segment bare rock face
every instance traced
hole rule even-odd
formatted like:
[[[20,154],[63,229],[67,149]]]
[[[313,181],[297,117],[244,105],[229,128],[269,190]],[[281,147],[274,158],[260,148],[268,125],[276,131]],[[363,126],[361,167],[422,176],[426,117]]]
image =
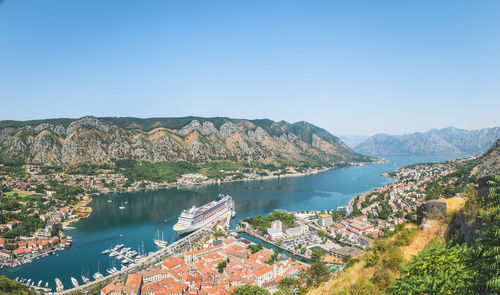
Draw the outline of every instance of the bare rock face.
[[[109,131],[109,126],[101,121],[94,117],[88,116],[90,117],[84,117],[79,120],[72,122],[67,129],[67,134],[71,134],[72,133],[79,128],[83,126],[88,127],[93,127],[97,129],[105,132]]]
[[[154,162],[167,162],[186,161],[197,163],[215,161],[241,161],[249,163],[284,163],[288,165],[300,164],[331,165],[338,163],[339,159],[364,162],[370,162],[374,159],[356,153],[343,144],[341,140],[322,129],[306,122],[288,123],[284,121],[276,122],[269,120],[247,120],[223,118],[163,118],[155,119],[83,117],[79,119],[53,119],[43,120],[33,127],[29,123],[17,122],[11,126],[5,121],[1,122],[5,128],[0,128],[0,160],[53,165],[78,165],[84,163],[112,163],[118,160],[127,159]]]
[[[500,175],[500,138],[489,150],[478,159],[478,164],[472,169],[472,174],[478,176],[478,182],[479,186],[478,191],[481,196],[487,196],[489,191],[488,181],[492,179],[493,175]]]
[[[420,225],[425,224],[428,220],[443,219],[446,217],[447,209],[447,203],[440,201],[430,201],[425,203],[418,206],[417,211],[417,223]]]

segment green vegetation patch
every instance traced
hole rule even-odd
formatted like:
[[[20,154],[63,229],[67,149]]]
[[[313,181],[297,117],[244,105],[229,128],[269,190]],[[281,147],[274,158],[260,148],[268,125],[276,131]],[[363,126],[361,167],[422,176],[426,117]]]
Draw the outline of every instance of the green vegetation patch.
[[[257,216],[244,219],[244,221],[250,224],[254,228],[258,230],[262,233],[267,233],[267,228],[271,227],[271,222],[275,220],[280,220],[282,223],[284,229],[292,227],[295,220],[294,215],[289,213],[279,211],[275,211],[270,214],[264,217],[261,215],[257,215]]]
[[[10,191],[9,192],[5,192],[4,195],[10,197],[25,197],[33,195],[33,193],[26,192]]]

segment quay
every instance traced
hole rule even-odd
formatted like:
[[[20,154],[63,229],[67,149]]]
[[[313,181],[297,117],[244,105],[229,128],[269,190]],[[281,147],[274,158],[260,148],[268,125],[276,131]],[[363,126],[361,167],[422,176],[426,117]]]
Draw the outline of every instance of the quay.
[[[143,267],[156,263],[161,259],[181,251],[184,246],[189,245],[190,242],[202,236],[221,220],[226,220],[226,225],[229,225],[231,218],[231,212],[227,212],[217,219],[208,224],[203,227],[168,245],[164,248],[162,248],[154,252],[149,253],[147,257],[142,258],[138,260],[136,265],[131,265],[124,269],[104,277],[79,286],[77,287],[58,292],[52,293],[59,295],[81,292],[91,289],[100,283],[104,283],[105,282]]]
[[[29,285],[25,283],[18,282],[18,283],[28,287],[37,291],[41,291],[46,293],[50,293],[52,290],[51,288],[47,288],[39,286],[31,285]]]

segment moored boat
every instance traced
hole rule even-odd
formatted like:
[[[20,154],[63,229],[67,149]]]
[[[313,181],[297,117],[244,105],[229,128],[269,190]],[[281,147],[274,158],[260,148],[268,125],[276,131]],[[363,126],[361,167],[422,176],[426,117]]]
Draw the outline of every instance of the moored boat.
[[[75,288],[80,286],[79,285],[79,284],[77,279],[73,277],[70,278],[72,283]]]
[[[60,292],[64,290],[64,286],[59,278],[55,278],[56,287],[56,291],[59,292]]]

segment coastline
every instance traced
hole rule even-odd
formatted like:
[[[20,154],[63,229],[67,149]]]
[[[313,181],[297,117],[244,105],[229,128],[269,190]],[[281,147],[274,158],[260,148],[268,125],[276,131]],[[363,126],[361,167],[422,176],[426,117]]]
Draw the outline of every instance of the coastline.
[[[312,169],[312,170],[304,172],[287,173],[278,175],[270,175],[246,178],[226,180],[215,180],[213,179],[198,183],[178,185],[177,183],[169,183],[163,187],[155,188],[138,188],[131,190],[107,190],[107,189],[85,194],[81,200],[76,204],[69,207],[73,210],[73,214],[66,220],[62,221],[62,227],[61,236],[67,236],[68,241],[72,242],[72,239],[66,231],[76,229],[76,227],[72,226],[76,222],[84,218],[88,218],[92,212],[92,207],[88,206],[96,196],[103,194],[114,193],[125,193],[143,191],[150,191],[162,189],[179,188],[201,185],[219,184],[228,183],[253,181],[268,180],[293,177],[299,177],[318,174],[334,169],[355,166],[363,166],[366,164],[376,164],[372,162],[369,163],[356,163],[349,165],[335,166]],[[72,245],[68,245],[67,247],[56,249],[61,250],[68,249]],[[22,263],[28,263],[31,261],[27,260]],[[82,213],[83,210],[86,214],[76,214],[78,213]],[[8,265],[12,267],[16,265]]]

